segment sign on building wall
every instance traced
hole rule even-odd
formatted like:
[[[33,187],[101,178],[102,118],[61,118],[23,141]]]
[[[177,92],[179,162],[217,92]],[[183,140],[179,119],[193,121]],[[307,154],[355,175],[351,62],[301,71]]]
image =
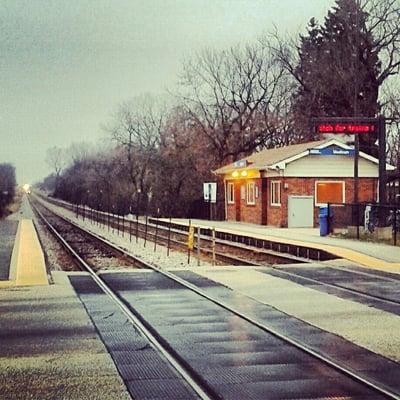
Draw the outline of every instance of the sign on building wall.
[[[354,149],[344,149],[337,147],[326,147],[328,148],[316,149],[310,149],[309,152],[310,155],[320,155],[324,156],[339,155],[354,156],[355,152]]]
[[[205,182],[207,183],[203,183],[203,197],[206,202],[216,203],[217,193],[217,183],[215,182]]]
[[[239,168],[246,167],[247,165],[247,160],[239,160],[234,162],[234,167]]]

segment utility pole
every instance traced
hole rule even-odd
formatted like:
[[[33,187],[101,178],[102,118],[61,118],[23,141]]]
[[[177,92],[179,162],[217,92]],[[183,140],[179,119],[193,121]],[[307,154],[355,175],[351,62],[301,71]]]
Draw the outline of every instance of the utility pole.
[[[356,38],[354,46],[353,72],[354,86],[353,109],[353,115],[356,119],[359,113],[358,108],[359,83],[358,78],[359,54],[360,36],[359,38],[360,23],[359,18],[360,0],[356,0]],[[359,200],[359,167],[359,134],[354,134],[354,175],[353,198],[353,203],[357,204]],[[357,225],[358,227],[358,220]]]
[[[378,149],[379,155],[378,154],[379,162],[379,204],[383,206],[386,202],[386,119],[383,115],[378,118],[378,143],[379,145]]]

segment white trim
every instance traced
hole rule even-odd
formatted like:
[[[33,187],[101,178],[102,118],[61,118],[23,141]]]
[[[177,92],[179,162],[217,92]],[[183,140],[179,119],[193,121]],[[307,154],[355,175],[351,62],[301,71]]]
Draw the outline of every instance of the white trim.
[[[227,182],[227,204],[235,204],[235,196],[234,183],[232,182]],[[232,191],[231,193],[229,187],[231,186],[232,187]],[[232,193],[232,197],[230,200],[230,195]]]
[[[378,165],[379,165],[379,160],[374,157],[367,154],[361,151],[360,150],[359,155],[362,157]],[[386,170],[395,170],[396,168],[396,167],[391,165],[387,163],[386,164]]]
[[[315,206],[320,206],[325,204],[327,203],[318,203],[317,200],[317,184],[320,183],[342,183],[342,203],[345,203],[345,188],[346,184],[344,180],[315,180],[314,191],[315,196],[314,197]]]
[[[255,191],[256,191],[255,187],[255,182],[253,181],[248,181],[246,184],[246,204],[249,205],[254,205],[256,204],[255,195]],[[249,201],[249,196],[250,192],[249,187],[252,186],[253,201]]]
[[[281,181],[271,180],[270,183],[270,205],[273,206],[281,206]],[[274,203],[273,200],[273,194],[275,194],[275,188],[274,190],[272,189],[274,184],[278,184],[279,192],[279,203]]]
[[[285,169],[286,165],[287,164],[309,155],[309,149],[306,150],[293,156],[289,157],[271,165],[266,167],[267,168],[274,169],[278,168],[283,169]],[[312,148],[321,149],[328,147],[332,145],[336,145],[344,149],[352,149],[352,147],[347,145],[344,143],[335,139],[331,139],[317,146],[315,146]]]

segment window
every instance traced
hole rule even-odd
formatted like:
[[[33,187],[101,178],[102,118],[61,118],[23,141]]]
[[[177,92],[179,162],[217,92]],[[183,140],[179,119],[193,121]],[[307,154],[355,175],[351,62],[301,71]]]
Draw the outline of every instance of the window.
[[[328,203],[345,203],[345,183],[342,181],[316,181],[315,186],[315,202],[316,206]]]
[[[228,182],[227,185],[227,200],[228,204],[234,204],[234,184],[232,182]]]
[[[270,190],[270,201],[271,205],[278,206],[282,205],[281,204],[281,182],[279,181],[271,181]]]
[[[253,182],[248,182],[247,185],[247,204],[252,205],[256,204],[255,203],[255,183]]]

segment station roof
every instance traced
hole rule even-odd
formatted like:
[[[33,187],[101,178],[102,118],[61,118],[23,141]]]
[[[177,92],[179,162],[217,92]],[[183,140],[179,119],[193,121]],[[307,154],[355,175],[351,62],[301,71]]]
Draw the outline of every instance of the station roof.
[[[287,164],[300,158],[310,155],[310,149],[322,149],[331,146],[335,146],[347,150],[353,149],[353,147],[335,138],[330,138],[322,140],[291,145],[277,148],[262,150],[254,153],[238,161],[243,163],[243,165],[238,165],[238,162],[231,163],[215,170],[214,173],[224,175],[238,169],[243,170],[261,170],[259,171],[270,169],[285,169],[286,165]],[[360,156],[378,165],[378,159],[360,151]],[[387,164],[387,169],[390,170],[396,169],[392,166]]]

